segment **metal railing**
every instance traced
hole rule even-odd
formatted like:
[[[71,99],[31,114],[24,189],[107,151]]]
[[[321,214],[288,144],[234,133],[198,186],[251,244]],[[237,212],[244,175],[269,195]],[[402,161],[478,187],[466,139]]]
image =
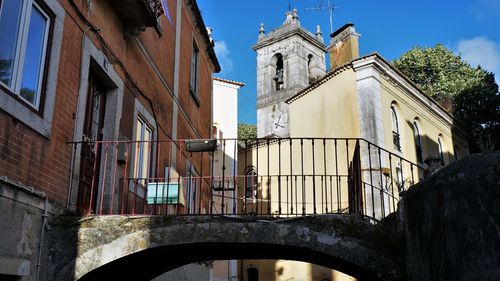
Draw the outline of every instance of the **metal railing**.
[[[281,139],[255,139],[247,140],[227,139],[213,140],[72,142],[73,149],[71,189],[77,189],[77,209],[82,214],[108,215],[113,214],[185,215],[224,215],[247,216],[251,215],[288,217],[316,214],[345,213],[356,213],[379,219],[396,210],[400,192],[423,178],[423,169],[415,163],[363,139],[345,138],[285,138]]]

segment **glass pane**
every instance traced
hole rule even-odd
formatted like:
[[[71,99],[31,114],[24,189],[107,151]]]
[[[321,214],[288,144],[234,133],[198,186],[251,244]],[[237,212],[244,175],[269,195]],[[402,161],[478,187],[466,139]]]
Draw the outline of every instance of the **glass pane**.
[[[20,95],[29,102],[34,105],[37,106],[39,94],[40,81],[42,77],[44,58],[44,52],[46,41],[47,18],[39,11],[37,7],[33,6],[31,14],[25,58],[23,72],[21,90]]]
[[[137,142],[135,144],[135,155],[134,174],[136,178],[140,178],[140,168],[141,168],[139,164],[141,160],[142,156],[141,152],[142,148],[141,143]],[[137,122],[136,135],[135,140],[140,142],[141,138],[142,130],[142,125],[143,125],[140,119]]]
[[[146,179],[148,176],[149,157],[150,153],[150,143],[148,142],[144,142],[143,145],[143,154],[142,161],[141,166],[142,164],[141,171],[141,178]]]
[[[392,107],[391,106],[392,118],[392,128],[393,132],[399,133],[398,122],[396,113],[394,108]]]
[[[16,48],[18,37],[23,1],[15,0],[7,0],[1,1],[0,20],[0,81],[12,88],[12,84],[15,56],[17,51]]]

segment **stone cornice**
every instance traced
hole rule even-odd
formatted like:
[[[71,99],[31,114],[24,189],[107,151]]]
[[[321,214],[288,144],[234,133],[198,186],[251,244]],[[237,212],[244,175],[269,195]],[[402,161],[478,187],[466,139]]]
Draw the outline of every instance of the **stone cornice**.
[[[246,85],[244,83],[232,80],[225,79],[217,77],[213,77],[213,80],[216,81],[226,84],[230,84],[236,86],[238,87],[236,88],[240,88]]]
[[[289,30],[285,30],[283,29],[289,27],[288,26],[275,30],[270,33],[251,48],[255,51],[262,48],[273,44],[277,41],[280,41],[293,36],[297,35],[301,37],[322,51],[326,53],[327,51],[325,44],[321,42],[309,32],[302,27],[298,26]]]
[[[334,47],[337,43],[343,41],[347,38],[351,36],[358,38],[361,36],[360,34],[353,31],[353,29],[349,28],[347,28],[342,31],[334,37],[331,40],[329,45],[327,49],[329,50]]]
[[[453,119],[452,115],[447,112],[433,99],[424,93],[412,82],[397,70],[378,54],[374,54],[374,55],[363,58],[359,60],[353,61],[353,67],[355,71],[362,68],[369,67],[375,67],[385,79],[388,79],[394,83],[402,89],[404,93],[409,95],[431,110],[436,115],[446,122],[450,126],[454,125]]]

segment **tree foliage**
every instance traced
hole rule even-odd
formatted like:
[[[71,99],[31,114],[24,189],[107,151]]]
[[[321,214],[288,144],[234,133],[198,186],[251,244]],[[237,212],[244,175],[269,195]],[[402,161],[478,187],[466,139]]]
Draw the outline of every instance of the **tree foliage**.
[[[238,134],[238,139],[255,139],[257,136],[257,130],[256,125],[244,123],[239,123],[238,125],[238,129],[237,136]]]
[[[416,47],[407,52],[393,62],[394,66],[400,70],[426,93],[436,100],[447,110],[454,115],[455,119],[466,126],[472,134],[473,140],[471,147],[472,151],[500,149],[500,98],[498,86],[495,82],[494,74],[486,71],[479,66],[475,69],[461,59],[460,55],[455,55],[443,45],[439,44],[432,48]]]

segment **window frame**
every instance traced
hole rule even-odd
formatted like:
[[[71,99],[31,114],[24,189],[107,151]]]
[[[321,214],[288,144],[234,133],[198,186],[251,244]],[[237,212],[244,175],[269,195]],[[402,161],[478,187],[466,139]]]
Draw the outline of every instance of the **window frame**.
[[[441,166],[445,166],[444,149],[443,143],[442,142],[442,138],[443,138],[442,134],[439,134],[438,137],[438,156],[441,161]]]
[[[157,124],[155,119],[139,101],[135,98],[135,105],[133,121],[133,135],[130,164],[128,170],[129,175],[129,179],[135,179],[129,182],[129,191],[139,197],[145,199],[147,195],[147,190],[148,182],[140,183],[136,178],[136,164],[138,160],[136,158],[136,152],[137,146],[135,142],[138,128],[138,123],[139,119],[149,126],[148,127],[152,129],[151,140],[151,147],[148,165],[149,169],[146,179],[150,179],[153,175],[154,176],[157,168],[156,163],[157,159],[156,158],[157,152],[155,143],[158,137],[157,132]],[[137,188],[135,187],[137,182]]]
[[[198,194],[198,189],[201,185],[200,174],[192,163],[191,161],[187,160],[187,176],[185,179],[186,183],[185,187],[186,197],[185,207],[188,214],[196,214],[196,200],[199,199],[197,196],[201,196],[202,193]]]
[[[245,175],[245,193],[244,195],[246,200],[250,199],[254,200],[257,199],[258,195],[258,174],[256,168],[252,166],[253,167],[248,167],[246,172]],[[249,179],[251,179],[252,178],[256,179],[255,180],[252,185],[249,185]],[[247,191],[251,190],[250,191],[250,192]]]
[[[200,57],[200,50],[197,43],[195,39],[193,37],[190,59],[190,68],[189,91],[197,104],[198,106],[200,102],[199,97],[199,79]]]
[[[15,47],[15,52],[12,78],[13,82],[11,87],[0,81],[0,89],[30,110],[41,117],[43,117],[46,94],[47,86],[47,78],[50,66],[51,52],[53,42],[56,14],[42,0],[23,0],[21,9],[20,24],[17,34],[18,38]],[[23,73],[30,28],[29,27],[31,20],[31,11],[36,8],[45,19],[46,25],[44,34],[43,47],[41,58],[40,68],[38,72],[38,90],[36,94],[36,99],[34,105],[21,96],[21,87],[23,79]],[[6,0],[0,1],[0,14],[1,11]]]
[[[414,133],[415,141],[416,157],[418,162],[420,163],[424,163],[423,154],[423,150],[422,137],[420,128],[419,123],[417,117],[413,122]]]
[[[155,135],[153,126],[150,124],[139,114],[136,120],[136,125],[134,139],[134,154],[133,177],[138,181],[145,181],[140,185],[144,186],[148,185],[145,182],[149,177],[150,178],[153,171],[152,165],[153,154],[154,156],[153,150],[154,152],[153,144]],[[152,144],[147,151],[149,155],[147,160],[147,164],[145,178],[141,176],[145,175],[144,174],[142,169],[144,168],[144,161],[147,159],[144,159],[144,145],[150,143]],[[137,139],[137,135],[139,130],[139,123],[141,123],[141,129],[140,140]],[[147,140],[145,140],[145,131],[149,131],[150,138]],[[141,142],[143,145],[139,146]]]
[[[402,141],[401,135],[401,131],[398,112],[397,113],[396,104],[392,102],[391,107],[391,121],[392,141],[394,147],[397,151],[402,152],[402,146],[401,139]],[[396,141],[397,138],[397,143]]]

